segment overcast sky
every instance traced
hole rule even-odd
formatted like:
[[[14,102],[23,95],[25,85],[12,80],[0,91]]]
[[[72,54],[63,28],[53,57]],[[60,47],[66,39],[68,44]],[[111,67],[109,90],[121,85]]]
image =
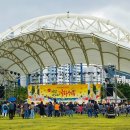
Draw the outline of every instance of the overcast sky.
[[[46,15],[61,13],[65,13],[68,11],[70,11],[70,13],[76,13],[83,14],[92,15],[103,18],[108,19],[116,23],[126,29],[130,32],[130,0],[0,0],[0,32],[2,32],[9,28],[22,22],[26,20],[28,20],[35,17]]]

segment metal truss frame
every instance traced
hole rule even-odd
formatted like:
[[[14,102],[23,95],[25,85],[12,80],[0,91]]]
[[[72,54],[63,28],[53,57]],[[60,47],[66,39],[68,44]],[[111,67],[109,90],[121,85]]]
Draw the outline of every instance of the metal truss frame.
[[[101,58],[102,65],[104,65],[104,62],[103,53],[108,53],[116,56],[118,60],[118,70],[120,70],[120,59],[124,59],[130,61],[130,59],[124,57],[120,57],[120,48],[122,47],[128,49],[126,50],[130,50],[130,33],[124,29],[108,20],[101,19],[84,15],[70,14],[58,14],[60,15],[55,15],[39,17],[25,22],[18,25],[9,29],[5,32],[1,34],[0,35],[0,58],[7,58],[15,62],[6,68],[9,69],[14,65],[17,64],[23,72],[24,74],[28,74],[30,73],[23,62],[30,57],[32,57],[36,62],[38,64],[39,68],[45,68],[45,66],[44,59],[41,59],[35,48],[33,48],[32,44],[36,44],[45,49],[44,51],[40,52],[40,53],[44,53],[45,50],[46,52],[50,55],[54,62],[56,66],[60,66],[60,62],[57,57],[55,53],[56,49],[55,51],[49,44],[49,41],[47,40],[51,39],[59,43],[62,47],[57,49],[64,49],[66,52],[68,57],[69,57],[71,64],[75,65],[75,60],[69,47],[66,39],[73,40],[78,44],[84,55],[87,65],[89,65],[89,61],[87,53],[87,50],[90,50],[91,48],[86,49],[84,44],[83,39],[80,35],[88,35],[93,39],[94,37],[94,41],[98,48],[99,49],[93,48],[92,47],[93,51],[94,49],[99,51]],[[109,52],[103,52],[102,48],[101,41],[112,42],[114,43],[117,49],[117,54],[116,54]],[[15,54],[15,50],[17,50],[18,49],[29,54],[30,55],[21,60]],[[126,45],[126,42],[128,46],[124,46]]]
[[[11,60],[20,67],[22,71],[26,74],[28,73],[28,71],[26,67],[18,57],[11,52],[3,49],[0,49],[0,57],[10,59]],[[6,68],[9,69],[9,68],[10,67]]]
[[[38,17],[24,22],[9,29],[5,32],[0,34],[0,37],[1,41],[9,39],[20,36],[24,34],[30,33],[43,28],[44,29],[56,30],[63,31],[63,32],[68,31],[84,33],[93,33],[103,35],[108,35],[106,36],[112,39],[110,40],[116,39],[117,42],[125,42],[130,43],[130,34],[129,32],[118,25],[114,23],[109,20],[107,20],[91,16],[75,14],[71,14],[58,14],[46,16]]]

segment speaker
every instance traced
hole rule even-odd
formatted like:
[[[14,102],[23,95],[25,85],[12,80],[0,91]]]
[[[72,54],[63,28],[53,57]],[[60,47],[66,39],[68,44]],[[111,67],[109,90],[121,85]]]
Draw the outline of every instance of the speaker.
[[[0,98],[4,98],[4,86],[2,85],[0,85]]]
[[[107,93],[107,96],[113,96],[113,85],[111,84],[107,84],[107,90],[106,88]]]

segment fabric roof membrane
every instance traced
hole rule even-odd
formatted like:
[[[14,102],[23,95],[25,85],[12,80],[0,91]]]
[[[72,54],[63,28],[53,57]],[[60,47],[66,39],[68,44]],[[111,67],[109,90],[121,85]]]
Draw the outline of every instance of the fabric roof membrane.
[[[8,69],[22,74],[22,75],[31,73],[37,69],[42,68],[53,65],[58,66],[69,63],[71,64],[82,63],[86,63],[87,65],[92,64],[97,64],[106,65],[110,64],[115,65],[117,69],[123,71],[130,72],[130,56],[129,58],[130,52],[130,33],[124,29],[110,21],[111,20],[106,20],[90,16],[85,15],[71,14],[57,14],[55,15],[43,16],[26,21],[20,24],[15,26],[0,34],[0,64],[4,69]]]

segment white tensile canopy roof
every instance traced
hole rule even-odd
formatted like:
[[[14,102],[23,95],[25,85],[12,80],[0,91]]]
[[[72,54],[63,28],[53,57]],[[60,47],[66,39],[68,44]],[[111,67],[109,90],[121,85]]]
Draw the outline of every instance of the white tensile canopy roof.
[[[41,68],[45,68],[47,66],[54,66],[52,65],[58,66],[69,63],[69,64],[86,63],[87,65],[91,64],[108,65],[108,64],[115,65],[117,70],[125,71],[126,72],[130,72],[130,33],[119,26],[113,23],[109,20],[99,19],[99,18],[83,15],[72,14],[66,13],[68,14],[62,14],[46,16],[38,17],[22,23],[11,28],[4,32],[0,34],[0,66],[5,69],[20,73],[21,75],[25,75],[30,73],[37,69]]]

